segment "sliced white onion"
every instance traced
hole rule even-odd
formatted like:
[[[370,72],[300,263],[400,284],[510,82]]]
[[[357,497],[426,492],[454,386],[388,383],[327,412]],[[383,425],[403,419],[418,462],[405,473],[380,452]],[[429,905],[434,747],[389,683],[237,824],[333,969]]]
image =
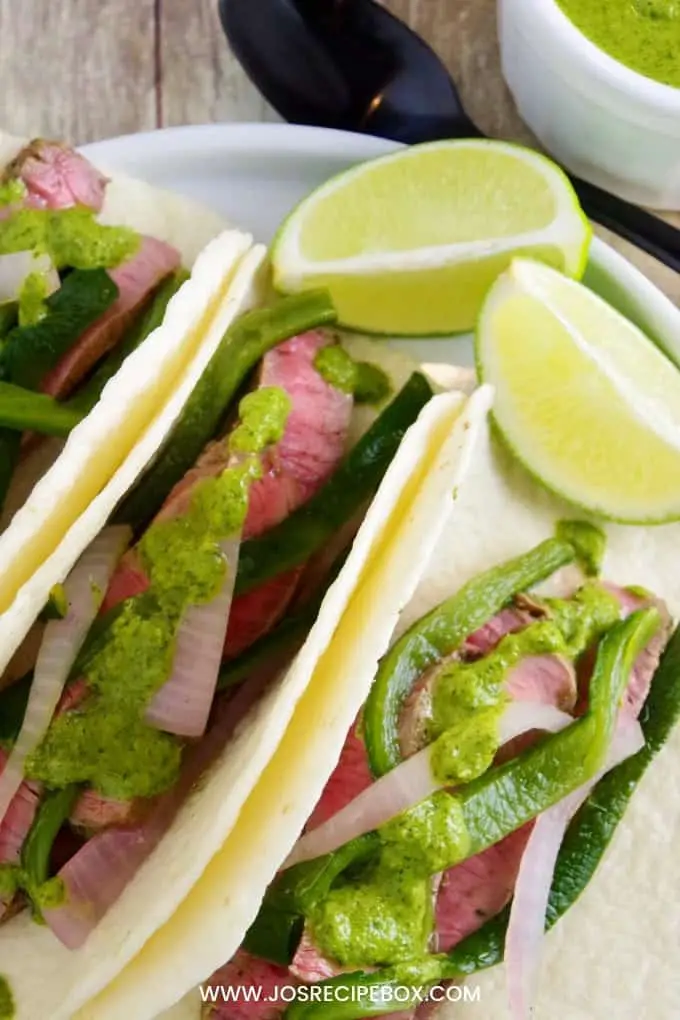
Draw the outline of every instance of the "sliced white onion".
[[[23,283],[30,274],[37,273],[44,277],[46,297],[60,288],[60,278],[49,256],[42,254],[36,256],[31,250],[0,255],[0,304],[18,299]]]
[[[58,876],[64,884],[66,894],[62,906],[42,911],[44,919],[58,939],[68,948],[74,950],[81,947],[109,908],[118,898],[143,861],[156,846],[164,831],[163,825],[156,825],[152,817],[143,824],[132,828],[110,828],[96,835],[85,843],[60,871]]]
[[[574,721],[572,716],[550,704],[538,702],[513,701],[508,705],[501,718],[499,728],[500,746],[524,734],[533,730],[555,733],[563,729]]]
[[[644,744],[644,737],[639,723],[622,714],[605,766],[595,777],[538,817],[522,857],[510,913],[505,946],[505,955],[508,995],[513,1020],[527,1020],[530,1014],[537,977],[549,895],[558,854],[569,823],[603,775],[626,759],[639,751]]]
[[[52,620],[46,625],[36,663],[23,724],[6,766],[0,777],[0,820],[4,817],[13,798],[22,783],[25,760],[38,746],[50,724],[72,666],[102,602],[108,583],[119,560],[131,537],[131,529],[126,526],[112,526],[104,529],[85,551],[64,583],[68,606],[67,616],[60,620]]]
[[[361,793],[344,808],[321,825],[302,836],[285,862],[284,868],[332,852],[352,839],[378,828],[399,814],[422,801],[449,783],[440,781],[432,774],[431,757],[433,745],[429,745],[382,777]],[[572,717],[551,706],[540,703],[523,702],[510,704],[501,718],[499,729],[500,745],[526,732],[537,729],[555,732],[574,722]]]
[[[190,607],[185,614],[178,632],[172,672],[169,678],[152,699],[145,713],[145,722],[161,730],[186,737],[201,737],[205,731],[216,687],[226,634],[237,569],[240,540],[237,536],[219,544],[225,560],[225,578],[218,595],[209,603]]]

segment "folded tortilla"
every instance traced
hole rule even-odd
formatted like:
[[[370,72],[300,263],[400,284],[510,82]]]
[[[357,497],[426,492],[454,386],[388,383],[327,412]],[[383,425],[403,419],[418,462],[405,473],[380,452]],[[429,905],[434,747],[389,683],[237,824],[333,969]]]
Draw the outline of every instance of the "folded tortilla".
[[[224,298],[232,269],[253,241],[250,237],[234,231],[222,244],[199,259],[193,279],[171,300],[164,323],[128,358],[119,373],[109,382],[93,412],[73,430],[51,470],[48,464],[61,449],[61,441],[48,441],[41,453],[41,469],[46,472],[32,492],[9,493],[9,501],[20,506],[0,539],[0,613],[5,613],[23,584],[56,547],[72,524],[120,466],[141,433],[167,399],[178,378],[198,349],[215,309]],[[190,199],[151,187],[146,183],[113,174],[110,181],[100,219],[105,223],[127,226],[177,247],[186,267],[191,268],[201,250],[226,227],[222,217]],[[27,142],[0,132],[0,172]],[[210,268],[218,265],[217,275]]]
[[[179,812],[167,834],[80,950],[69,951],[24,912],[0,927],[0,974],[7,980],[15,1000],[16,1020],[29,1020],[42,1015],[65,1020],[84,1008],[83,1016],[100,1016],[98,1004],[91,1015],[87,1002],[105,988],[167,922],[225,852],[232,875],[231,851],[249,856],[258,873],[254,882],[232,881],[223,897],[235,948],[286,848],[259,838],[251,804],[259,797],[261,775],[269,768],[294,715],[332,642],[346,644],[345,616],[350,609],[364,617],[365,661],[373,661],[388,638],[419,577],[422,556],[434,544],[453,505],[453,492],[466,465],[469,419],[465,393],[446,391],[433,398],[406,435],[357,536],[347,562],[327,594],[317,623],[290,671],[255,708]],[[85,547],[94,539],[124,495],[161,450],[228,327],[238,315],[261,302],[268,289],[266,250],[257,244],[244,251],[251,239],[230,232],[215,240],[198,259],[192,278],[173,300],[193,334],[195,353],[175,383],[161,410],[157,411],[107,483],[101,488],[0,616],[0,669],[23,639],[55,584],[63,580]],[[413,361],[386,346],[355,337],[345,341],[352,354],[386,367],[397,390],[413,371]],[[131,1016],[154,1016],[165,1003],[155,1004],[164,989],[143,977]],[[318,733],[336,732],[337,719],[346,717],[346,699],[336,691],[330,698]],[[187,960],[169,991],[168,1005],[195,983],[186,971]],[[358,406],[350,431],[355,441],[377,411]],[[77,448],[70,440],[57,468],[74,476]],[[119,373],[131,381],[140,368],[128,365],[134,354]],[[110,419],[90,415],[110,435]],[[297,778],[290,785],[291,804],[298,799]],[[488,398],[484,391],[473,399],[472,408]],[[49,493],[49,476],[35,490]],[[408,552],[418,540],[420,556]],[[108,1015],[123,1016],[116,1004]],[[289,841],[297,832],[286,823]]]
[[[129,1015],[148,1020],[184,997],[191,986],[206,980],[233,955],[257,911],[259,898],[305,824],[339,756],[348,729],[366,698],[380,656],[405,629],[475,576],[552,536],[557,520],[575,516],[573,509],[539,487],[493,438],[487,418],[489,393],[485,388],[470,400],[465,410],[466,440],[456,454],[455,506],[451,515],[437,516],[435,503],[444,499],[453,474],[437,475],[439,459],[448,446],[420,454],[420,496],[398,521],[390,516],[385,541],[375,543],[353,594],[338,616],[335,591],[330,597],[310,638],[321,655],[309,662],[302,653],[288,679],[307,671],[306,689],[280,743],[229,836],[179,909],[110,985],[76,1014],[79,1020],[114,1020]],[[676,863],[680,824],[680,801],[676,789],[680,768],[680,730],[676,730],[640,786],[603,862],[580,900],[546,937],[540,990],[533,1017],[546,1020],[557,1015],[579,1020],[610,1016],[613,1008],[621,1020],[668,1020],[680,1016],[680,977],[676,960],[680,934],[680,871]],[[680,548],[680,523],[651,527],[605,526],[607,547],[602,576],[617,583],[643,585],[665,600],[675,621],[680,618],[680,579],[673,551]],[[440,1007],[441,1015],[462,1020],[509,1018],[503,966],[469,978],[471,986],[480,985],[480,1000]],[[201,997],[183,998],[183,1015],[191,1016]]]

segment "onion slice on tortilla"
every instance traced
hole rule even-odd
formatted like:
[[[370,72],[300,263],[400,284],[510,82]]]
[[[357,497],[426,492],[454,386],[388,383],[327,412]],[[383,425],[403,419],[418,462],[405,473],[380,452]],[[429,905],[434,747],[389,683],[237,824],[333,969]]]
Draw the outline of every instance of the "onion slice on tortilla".
[[[0,821],[4,817],[24,778],[23,772],[26,759],[38,746],[50,724],[72,666],[101,604],[110,579],[122,554],[129,543],[132,532],[128,526],[106,527],[85,551],[64,583],[68,607],[67,615],[63,619],[50,621],[45,628],[36,663],[25,715],[19,735],[0,778]]]
[[[12,301],[18,300],[23,285],[27,277],[34,273],[43,277],[45,286],[45,296],[49,296],[60,287],[60,279],[58,273],[49,257],[44,254],[36,255],[30,250],[0,255],[0,304]]]
[[[190,607],[185,613],[178,632],[171,675],[153,697],[145,712],[145,722],[158,729],[189,738],[201,737],[205,731],[216,688],[226,634],[238,563],[240,537],[235,537],[219,544],[225,563],[225,576],[219,592],[209,603]]]
[[[58,939],[69,949],[74,950],[81,947],[112,904],[119,896],[163,834],[165,826],[153,816],[143,824],[132,828],[108,828],[93,837],[61,868],[58,878],[63,882],[65,895],[63,906],[43,910],[44,919]]]
[[[379,827],[409,808],[419,803],[448,783],[440,781],[433,775],[430,761],[432,744],[408,759],[367,788],[345,807],[322,824],[300,838],[284,864],[284,868],[330,853],[351,840]],[[571,716],[550,705],[532,702],[517,702],[509,705],[501,718],[499,729],[499,745],[532,730],[557,732],[574,721]]]
[[[529,1017],[535,987],[549,895],[558,854],[567,828],[571,820],[602,776],[619,764],[639,751],[644,745],[644,737],[639,723],[630,717],[622,715],[604,768],[591,780],[539,816],[535,824],[522,858],[513,897],[505,944],[505,957],[509,1003],[513,1020],[525,1020]]]

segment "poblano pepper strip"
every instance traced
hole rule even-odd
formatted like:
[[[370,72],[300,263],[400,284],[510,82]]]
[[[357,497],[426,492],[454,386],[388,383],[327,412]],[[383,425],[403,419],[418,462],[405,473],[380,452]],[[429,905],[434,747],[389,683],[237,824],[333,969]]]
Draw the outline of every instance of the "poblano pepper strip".
[[[615,768],[600,780],[568,828],[557,859],[547,910],[546,929],[550,929],[577,900],[592,878],[624,815],[631,798],[645,772],[665,743],[680,718],[680,626],[668,644],[654,678],[641,715],[641,722],[646,744],[638,753]],[[509,915],[509,907],[465,939],[450,951],[447,958],[460,975],[468,975],[502,962]]]
[[[66,437],[80,421],[82,416],[66,404],[59,402],[50,396],[20,387],[0,380],[0,426],[18,431],[31,430],[47,435]]]
[[[311,997],[294,1001],[283,1013],[285,1020],[361,1020],[365,1017],[384,1015],[399,1012],[422,1002],[428,989],[444,980],[455,976],[446,958],[442,956],[431,956],[372,972],[355,972],[342,974],[315,985],[321,990],[318,998]],[[410,998],[404,993],[403,989],[410,989]],[[342,989],[342,996],[333,989]]]
[[[398,731],[400,715],[406,698],[424,671],[455,651],[464,640],[496,614],[514,597],[553,574],[557,569],[579,558],[580,552],[576,542],[557,537],[545,541],[533,550],[484,573],[465,584],[456,595],[447,600],[413,625],[383,658],[364,708],[364,734],[369,763],[374,776],[378,778],[397,766],[401,760]],[[573,534],[581,534],[586,541],[589,531],[598,531],[584,522]]]
[[[5,378],[10,382],[31,389],[37,389],[45,375],[53,368],[89,326],[99,319],[118,297],[119,291],[117,285],[104,269],[75,270],[66,276],[59,289],[46,299],[47,314],[36,324],[16,327],[8,334],[2,349],[1,362]]]
[[[461,806],[470,841],[468,856],[472,856],[494,844],[593,778],[604,765],[612,742],[620,705],[636,659],[659,628],[661,620],[657,609],[638,610],[611,628],[600,643],[590,687],[590,706],[586,714],[565,729],[542,740],[517,757],[490,771],[460,790],[451,800]]]
[[[38,891],[40,887],[49,877],[49,864],[53,843],[59,831],[70,815],[81,789],[77,786],[71,786],[58,790],[48,791],[43,797],[22,848],[21,857],[22,883],[29,895]]]
[[[364,1017],[385,1015],[395,1011],[394,986],[412,987],[415,1003],[427,988],[445,981],[458,979],[502,961],[508,914],[507,910],[445,955],[437,955],[373,972],[355,972],[317,983],[321,990],[317,998],[291,1004],[285,1014],[286,1020],[360,1020]],[[596,760],[608,751],[622,695],[636,657],[655,633],[661,620],[655,610],[641,610],[614,627],[602,642],[608,642],[598,658],[590,713],[563,732],[547,738],[537,748],[552,746],[554,752],[546,760],[556,765],[555,743],[569,732],[579,734],[583,759],[574,775],[546,784],[546,775],[524,769],[517,770],[515,779],[531,781],[517,786],[520,792],[528,795],[532,789],[535,799],[532,818],[554,803],[558,796],[564,796],[593,776],[581,774],[597,766]],[[640,753],[603,779],[573,823],[575,837],[568,836],[560,854],[548,914],[548,927],[557,918],[565,865],[570,872],[581,867],[579,856],[582,849],[578,836],[580,826],[597,825],[597,791],[621,769],[631,770],[624,773],[624,794],[616,809],[620,817],[637,780],[668,735],[680,712],[680,636],[676,634],[655,682],[649,700],[652,740]],[[507,769],[502,767],[488,774],[486,808],[497,809],[515,829],[529,818],[523,817],[517,826],[504,809],[502,797],[508,794]],[[499,833],[496,818],[483,818],[478,810],[475,821],[483,824],[470,836],[478,851],[506,836],[510,830]],[[567,883],[560,913],[572,904],[592,874],[604,850],[603,845],[584,862],[577,888]],[[361,994],[334,998],[332,988],[342,984],[366,990]],[[507,764],[535,760],[532,749]],[[566,772],[574,765],[570,754],[568,762],[562,762]],[[607,830],[605,845],[611,837],[616,821]],[[469,785],[480,787],[484,780]],[[568,749],[573,752],[573,737]],[[497,783],[499,773],[505,777]],[[584,751],[583,737],[588,745]]]

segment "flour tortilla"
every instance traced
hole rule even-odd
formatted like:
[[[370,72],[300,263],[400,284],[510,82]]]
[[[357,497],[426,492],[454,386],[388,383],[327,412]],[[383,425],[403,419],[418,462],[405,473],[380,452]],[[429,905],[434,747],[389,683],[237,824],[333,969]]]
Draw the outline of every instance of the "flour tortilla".
[[[471,440],[491,397],[486,387],[466,402],[460,394],[442,394],[432,399],[406,437],[364,521],[343,571],[328,593],[312,631],[282,685],[271,694],[254,724],[229,750],[221,767],[209,779],[186,826],[186,845],[166,843],[153,863],[170,885],[182,880],[186,867],[192,869],[193,889],[171,918],[153,936],[110,986],[76,1013],[78,1020],[116,1020],[129,1014],[140,1020],[148,1020],[180,999],[194,985],[203,980],[235,952],[258,909],[264,891],[294,843],[339,754],[348,728],[369,690],[377,662],[387,646],[401,610],[410,599],[426,561],[454,507],[455,493],[468,469]],[[225,810],[226,777],[254,764],[262,778],[243,796],[220,840],[213,838],[211,858],[189,862],[187,858],[209,844],[204,830],[215,825],[213,816]],[[96,990],[86,976],[68,1006],[79,1005]],[[228,799],[235,796],[235,780]]]
[[[164,323],[128,358],[123,369],[108,383],[96,408],[71,434],[59,458],[30,495],[26,492],[29,472],[20,469],[15,492],[8,495],[9,508],[17,511],[0,539],[0,613],[6,611],[22,585],[53,550],[75,520],[130,452],[135,440],[164,403],[183,369],[195,353],[213,306],[209,304],[205,286],[199,280],[187,285],[187,292],[171,301]],[[113,175],[107,189],[102,221],[131,227],[177,246],[188,269],[193,265],[200,251],[226,227],[223,217],[193,201],[127,177]],[[0,172],[27,142],[0,132]],[[42,472],[60,451],[63,444],[58,440],[45,446],[39,457]],[[234,232],[243,251],[253,242],[250,237]],[[224,297],[224,291],[212,295],[217,301]]]
[[[359,533],[346,566],[327,597],[321,616],[295,667],[246,720],[220,759],[183,807],[170,831],[80,951],[72,952],[60,945],[49,930],[36,926],[25,913],[0,928],[0,972],[8,980],[16,1001],[16,1020],[30,1020],[45,1014],[56,1020],[69,1017],[110,982],[178,908],[228,838],[273,755],[305,689],[321,652],[333,635],[342,614],[373,563],[375,546],[391,546],[394,537],[423,531],[422,551],[435,540],[451,507],[450,494],[462,465],[467,433],[463,423],[451,432],[466,403],[463,393],[445,393],[431,401],[404,440]],[[231,252],[238,235],[230,234],[216,241],[200,258],[192,281],[203,285],[201,308],[216,307],[207,326],[202,321],[197,353],[164,406],[144,432],[124,462],[22,589],[0,620],[3,637],[0,656],[8,657],[22,640],[55,583],[62,581],[84,547],[93,539],[140,473],[157,455],[231,321],[239,313],[260,303],[270,280],[263,247],[257,245],[240,255],[221,304],[226,244]],[[238,905],[232,929],[239,940],[247,924],[241,917],[254,911],[280,856],[269,840],[254,849],[254,859],[266,873],[259,888],[251,884],[248,904]],[[380,624],[387,640],[399,610],[409,596],[421,567],[414,561],[388,582],[395,610],[390,625]],[[375,343],[365,356],[387,366],[398,386],[405,380],[414,365]],[[154,1015],[159,989],[146,981],[131,1016]],[[383,619],[384,611],[373,595],[371,613]],[[198,294],[184,305],[198,306]],[[182,997],[173,994],[169,1005]],[[406,550],[411,542],[398,543]]]
[[[582,515],[539,488],[491,438],[483,401],[467,406],[472,426],[465,456],[457,461],[456,509],[437,521],[437,542],[414,508],[399,524],[388,524],[388,544],[376,543],[342,619],[334,617],[336,592],[330,595],[315,628],[322,654],[309,673],[310,681],[284,736],[232,832],[185,902],[111,985],[77,1013],[78,1020],[116,1020],[128,1014],[146,1020],[180,998],[191,984],[203,982],[234,953],[257,908],[258,897],[299,833],[337,759],[348,728],[364,700],[378,659],[393,632],[395,640],[408,626],[484,570],[529,549],[554,533],[556,520]],[[677,778],[680,773],[680,733],[678,729],[642,783],[604,861],[582,898],[546,938],[541,984],[533,1020],[550,1020],[557,1015],[573,1020],[597,1020],[615,1014],[619,1020],[676,1020],[680,1015],[680,973],[676,962],[680,939],[680,870],[677,866],[680,820]],[[680,572],[672,552],[680,549],[680,523],[653,528],[608,526],[604,576],[620,584],[641,584],[665,598],[675,621],[680,617]],[[502,966],[469,980],[480,987],[480,1001],[441,1007],[441,1020],[509,1020]],[[426,499],[443,497],[434,472]],[[302,654],[291,676],[310,669]]]

